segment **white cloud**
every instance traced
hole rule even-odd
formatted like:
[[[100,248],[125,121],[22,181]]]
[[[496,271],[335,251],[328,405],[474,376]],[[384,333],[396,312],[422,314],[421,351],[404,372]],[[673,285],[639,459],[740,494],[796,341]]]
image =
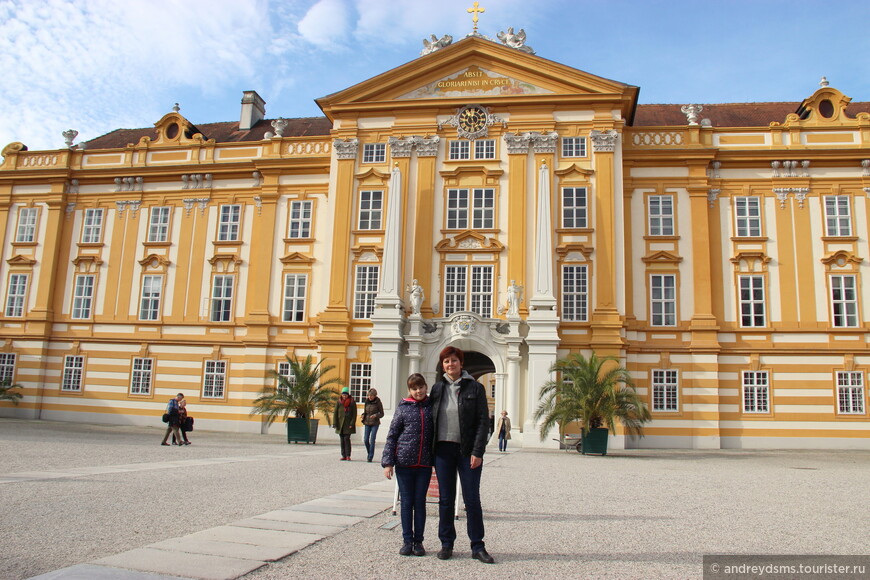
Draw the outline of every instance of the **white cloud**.
[[[320,0],[312,6],[298,24],[299,33],[305,39],[321,48],[330,49],[339,49],[347,44],[351,28],[352,12],[351,7],[345,0]]]

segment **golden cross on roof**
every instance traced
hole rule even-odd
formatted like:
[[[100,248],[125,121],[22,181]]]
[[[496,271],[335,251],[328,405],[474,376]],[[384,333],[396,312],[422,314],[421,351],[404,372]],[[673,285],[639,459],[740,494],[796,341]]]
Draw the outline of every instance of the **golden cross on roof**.
[[[477,14],[485,12],[485,8],[479,6],[479,1],[473,1],[473,7],[466,10],[469,13],[473,14],[472,22],[473,20],[473,34],[477,34],[477,27],[479,18]]]

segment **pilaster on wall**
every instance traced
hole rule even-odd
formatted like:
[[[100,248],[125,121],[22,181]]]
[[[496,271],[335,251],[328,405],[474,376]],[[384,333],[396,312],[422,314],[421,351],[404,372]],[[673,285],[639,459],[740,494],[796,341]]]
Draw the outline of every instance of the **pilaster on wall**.
[[[327,309],[320,314],[319,321],[322,328],[317,342],[337,341],[341,344],[347,344],[347,332],[350,322],[347,300],[350,252],[350,240],[354,207],[355,184],[354,173],[357,151],[357,147],[352,147],[356,140],[344,143],[336,163],[336,172],[335,191],[330,191],[333,208],[332,249],[328,301]]]
[[[692,234],[692,265],[694,273],[693,283],[694,287],[694,311],[690,325],[692,333],[692,350],[697,351],[709,351],[718,352],[719,348],[718,337],[718,324],[713,311],[712,257],[710,251],[711,240],[710,235],[710,217],[707,187],[700,188],[689,188]]]
[[[528,287],[526,272],[526,263],[529,258],[527,251],[528,243],[528,228],[530,212],[528,202],[528,163],[529,141],[515,139],[516,143],[508,142],[509,165],[508,200],[508,234],[507,247],[508,251],[507,266],[507,280],[513,280],[520,286]],[[524,303],[519,310],[520,315],[527,315],[527,309]],[[508,416],[517,417],[516,413]],[[509,408],[509,413],[514,412]]]
[[[434,237],[435,225],[433,220],[435,199],[436,155],[428,155],[429,151],[423,153],[418,149],[416,167],[417,171],[416,182],[416,203],[413,226],[414,237],[413,264],[407,276],[417,279],[420,286],[427,290],[428,295],[432,295],[432,262],[433,254],[432,249],[437,241]],[[428,317],[433,315],[430,299],[426,296],[421,308],[421,313]]]
[[[273,256],[273,243],[276,237],[278,190],[278,175],[264,174],[265,182],[258,196],[257,208],[254,212],[250,256]],[[245,313],[245,323],[247,327],[245,342],[267,344],[269,340],[269,329],[270,321],[268,300],[270,292],[248,292]],[[271,287],[274,268],[274,259],[261,259],[255,258],[248,261],[248,281],[259,286]]]
[[[58,278],[60,252],[48,251],[42,254],[43,262],[40,267],[37,288],[36,301],[29,314],[27,328],[29,332],[34,332],[44,337],[49,337],[51,333],[51,324],[54,318],[55,301],[60,299],[64,293],[63,288],[59,288],[57,282]],[[64,230],[67,222],[65,218],[66,203],[62,196],[48,202],[48,208],[44,244],[46,248],[58,248],[67,247],[64,243]]]

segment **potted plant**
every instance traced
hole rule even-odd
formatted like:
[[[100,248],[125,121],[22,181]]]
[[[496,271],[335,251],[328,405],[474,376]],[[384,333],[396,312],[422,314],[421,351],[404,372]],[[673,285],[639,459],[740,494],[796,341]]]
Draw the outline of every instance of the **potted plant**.
[[[17,406],[19,400],[23,397],[21,393],[15,392],[12,390],[22,388],[22,385],[12,383],[11,379],[8,378],[0,380],[0,400],[6,400],[10,401]]]
[[[277,385],[265,387],[253,404],[250,415],[263,414],[268,426],[279,416],[283,417],[287,425],[288,443],[302,441],[308,443],[315,443],[319,420],[310,418],[319,410],[328,417],[337,397],[336,392],[330,387],[343,385],[343,381],[337,377],[324,379],[324,375],[333,370],[333,366],[323,366],[323,360],[315,364],[312,357],[309,355],[303,360],[293,357],[286,357],[290,371],[286,376],[271,369],[267,376],[277,380]],[[290,417],[291,411],[295,417]]]
[[[542,440],[557,423],[562,437],[566,426],[578,420],[581,424],[582,434],[582,454],[599,453],[606,456],[608,433],[615,431],[615,419],[619,420],[629,433],[641,436],[643,424],[651,420],[648,406],[635,391],[630,373],[615,357],[599,357],[594,353],[588,358],[578,353],[556,361],[549,371],[557,373],[558,378],[545,383],[540,390],[541,401],[534,415],[536,420],[543,420],[540,430]]]

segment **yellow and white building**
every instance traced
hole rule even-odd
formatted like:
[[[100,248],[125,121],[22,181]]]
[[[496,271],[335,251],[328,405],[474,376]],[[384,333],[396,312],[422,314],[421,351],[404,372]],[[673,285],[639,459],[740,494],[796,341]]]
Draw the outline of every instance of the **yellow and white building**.
[[[743,447],[870,448],[866,382],[870,361],[870,301],[863,287],[870,259],[870,103],[855,103],[827,83],[799,103],[639,105],[637,87],[582,72],[530,53],[521,41],[503,44],[474,34],[455,42],[439,42],[413,61],[318,101],[325,118],[266,120],[263,98],[251,90],[243,96],[240,121],[196,126],[175,110],[149,128],[116,132],[62,150],[30,151],[20,142],[5,146],[0,167],[0,375],[24,386],[21,405],[0,404],[0,416],[156,426],[169,397],[181,390],[202,428],[260,432],[261,418],[249,415],[252,401],[287,354],[325,359],[359,396],[371,385],[379,390],[389,417],[412,371],[434,380],[439,350],[455,344],[467,352],[466,368],[490,384],[494,411],[509,410],[517,440],[526,446],[556,445],[540,439],[532,415],[553,361],[573,351],[618,356],[632,372],[654,415],[643,440],[616,436],[612,444],[630,447],[738,448]]]

